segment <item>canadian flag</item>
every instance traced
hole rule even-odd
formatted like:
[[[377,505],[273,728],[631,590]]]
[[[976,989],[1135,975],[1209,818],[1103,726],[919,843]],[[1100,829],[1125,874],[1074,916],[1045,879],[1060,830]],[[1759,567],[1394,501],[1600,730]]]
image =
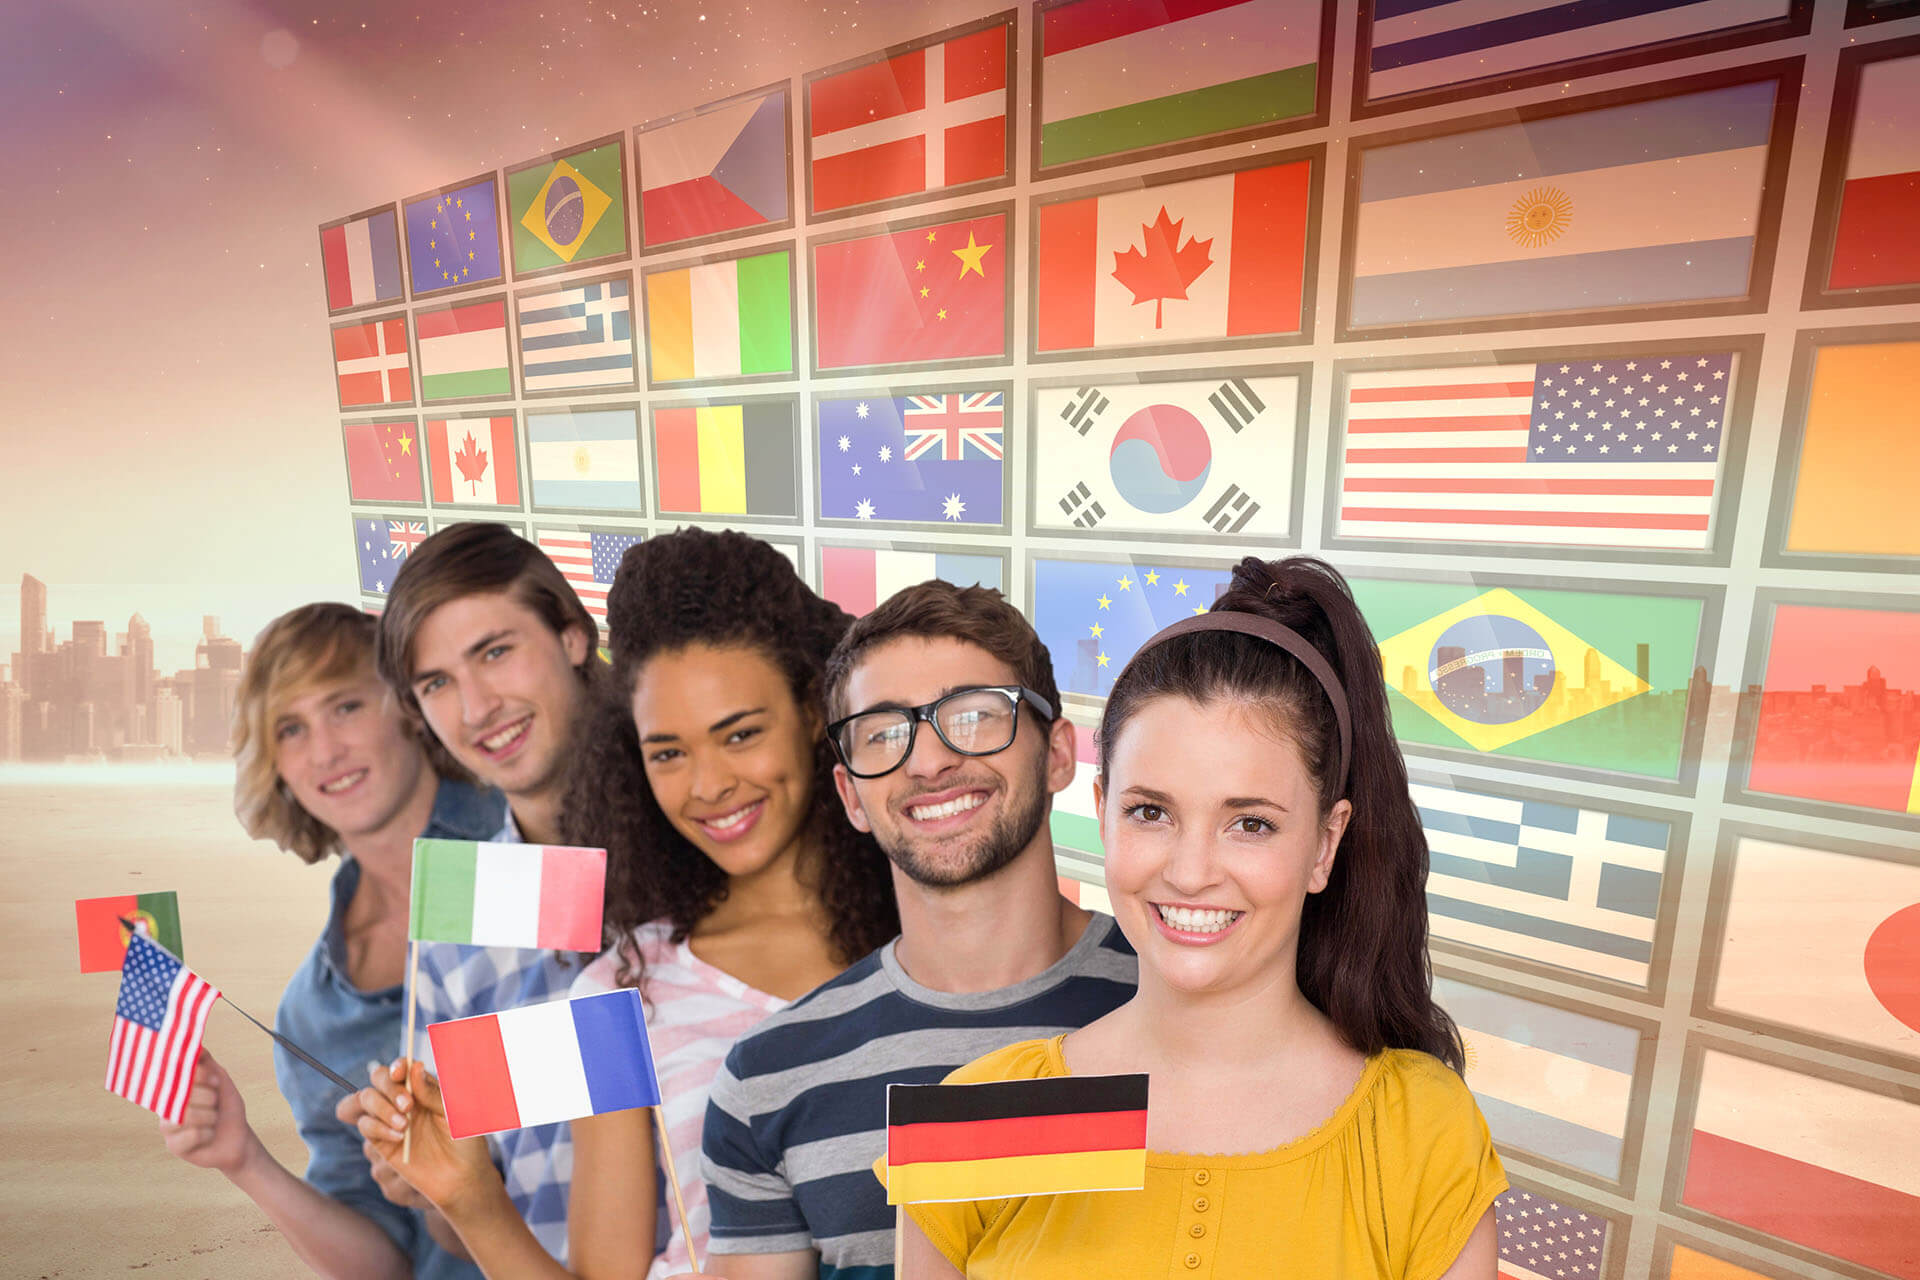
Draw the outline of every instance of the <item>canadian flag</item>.
[[[1011,17],[980,30],[821,76],[808,85],[806,105],[811,156],[811,198],[814,212],[826,212],[1000,177],[1008,173],[1008,52],[1011,36]]]
[[[428,419],[426,426],[432,501],[437,505],[519,506],[518,466],[512,416],[503,415],[489,418]]]

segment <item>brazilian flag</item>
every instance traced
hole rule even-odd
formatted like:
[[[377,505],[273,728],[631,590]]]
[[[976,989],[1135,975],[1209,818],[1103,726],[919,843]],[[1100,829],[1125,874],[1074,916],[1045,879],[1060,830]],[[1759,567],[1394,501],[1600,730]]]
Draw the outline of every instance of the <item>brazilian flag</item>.
[[[1355,578],[1351,587],[1378,641],[1396,733],[1404,747],[1429,747],[1673,780],[1679,777],[1686,733],[1689,689],[1697,658],[1704,603],[1698,598],[1545,588],[1497,588]]]
[[[506,175],[513,264],[516,276],[624,256],[628,250],[623,141],[615,137],[515,169]]]

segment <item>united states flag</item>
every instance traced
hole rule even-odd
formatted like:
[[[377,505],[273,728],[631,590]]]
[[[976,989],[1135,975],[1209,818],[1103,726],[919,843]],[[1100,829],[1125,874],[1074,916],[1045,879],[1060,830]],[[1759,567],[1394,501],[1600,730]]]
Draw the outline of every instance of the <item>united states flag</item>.
[[[642,535],[542,529],[536,532],[537,545],[553,562],[572,586],[589,613],[603,629],[607,627],[607,597],[626,551],[642,540]],[[609,638],[602,635],[602,644]]]
[[[905,458],[914,461],[930,455],[944,461],[954,461],[970,455],[995,461],[1003,458],[1004,397],[1002,392],[975,392],[909,396],[904,412]]]
[[[1428,368],[1356,373],[1348,384],[1339,532],[1347,537],[1698,550],[1708,548],[1736,356],[1724,353],[1568,358],[1515,366]]]
[[[1599,1280],[1609,1224],[1606,1219],[1560,1204],[1542,1194],[1515,1187],[1499,1196],[1494,1203],[1499,1240],[1499,1280]]]
[[[164,949],[137,932],[130,936],[111,1039],[105,1088],[173,1122],[179,1124],[185,1111],[207,1016],[221,993]]]

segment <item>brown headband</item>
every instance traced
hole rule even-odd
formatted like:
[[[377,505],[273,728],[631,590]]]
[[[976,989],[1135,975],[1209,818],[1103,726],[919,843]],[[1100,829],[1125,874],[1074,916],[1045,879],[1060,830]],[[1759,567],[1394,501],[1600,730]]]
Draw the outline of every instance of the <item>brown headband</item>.
[[[1340,741],[1337,796],[1345,795],[1351,752],[1351,725],[1347,698],[1339,678],[1322,654],[1304,637],[1290,628],[1264,617],[1236,610],[1218,610],[1190,616],[1165,627],[1142,644],[1128,662],[1129,668],[1144,653],[1162,643],[1187,634],[1206,631],[1232,631],[1261,638],[1294,656],[1316,677],[1329,699],[1336,717]]]

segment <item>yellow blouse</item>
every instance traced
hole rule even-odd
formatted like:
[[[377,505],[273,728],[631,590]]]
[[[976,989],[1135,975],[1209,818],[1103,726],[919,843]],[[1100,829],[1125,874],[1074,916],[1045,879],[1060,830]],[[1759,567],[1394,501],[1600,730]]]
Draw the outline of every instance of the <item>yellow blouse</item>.
[[[1430,1054],[1392,1049],[1371,1057],[1351,1095],[1320,1128],[1280,1148],[1251,1155],[1197,1155],[1148,1151],[1145,1190],[907,1206],[906,1212],[968,1280],[1137,1277],[1166,1278],[1298,1277],[1302,1280],[1435,1280],[1452,1265],[1479,1220],[1508,1184],[1485,1122],[1462,1079]],[[1068,1076],[1058,1038],[1015,1044],[956,1070],[949,1084]]]

